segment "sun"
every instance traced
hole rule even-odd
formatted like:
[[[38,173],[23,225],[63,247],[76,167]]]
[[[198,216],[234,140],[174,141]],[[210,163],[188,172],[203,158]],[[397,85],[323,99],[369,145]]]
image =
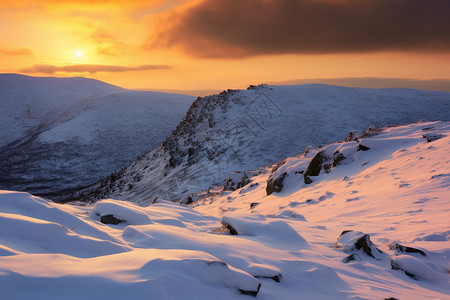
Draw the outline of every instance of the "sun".
[[[84,51],[79,50],[75,50],[74,55],[76,56],[74,57],[81,58],[82,58],[84,53],[82,52]]]

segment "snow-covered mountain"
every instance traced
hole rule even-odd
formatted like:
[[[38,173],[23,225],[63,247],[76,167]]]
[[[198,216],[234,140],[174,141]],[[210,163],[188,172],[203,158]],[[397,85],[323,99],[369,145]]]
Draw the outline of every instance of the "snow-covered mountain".
[[[95,80],[82,78],[38,78],[12,74],[0,74],[0,96],[1,144],[0,159],[2,163],[0,167],[0,187],[9,189],[29,191],[41,195],[56,197],[61,191],[91,184],[122,168],[150,149],[154,148],[166,138],[177,125],[194,99],[190,96],[152,92],[130,91]]]
[[[28,130],[33,131],[38,127],[43,124],[54,121],[55,117],[63,113],[65,109],[77,104],[86,98],[124,90],[125,89],[96,80],[79,77],[71,78],[34,77],[17,74],[0,74],[0,148],[26,136]]]
[[[219,186],[195,195],[197,201],[188,206],[159,199],[145,208],[129,202],[109,199],[85,206],[54,203],[25,193],[0,191],[0,292],[4,299],[121,299],[131,297],[135,299],[247,299],[252,296],[261,299],[445,299],[450,296],[449,267],[449,220],[448,194],[450,183],[450,122],[430,122],[370,131],[349,137],[347,141],[309,150],[305,153],[250,172],[234,174]]]
[[[350,88],[313,84],[294,86],[251,86],[246,90],[230,90],[216,95],[199,98],[193,103],[184,119],[173,133],[160,146],[141,157],[131,165],[75,195],[79,199],[99,199],[109,197],[117,197],[137,202],[142,204],[149,203],[156,197],[175,200],[220,182],[232,171],[243,171],[253,169],[262,164],[270,164],[286,157],[296,155],[309,145],[326,144],[344,138],[350,130],[366,130],[369,126],[382,127],[391,124],[403,124],[425,120],[450,120],[450,93],[402,89],[372,89]]]

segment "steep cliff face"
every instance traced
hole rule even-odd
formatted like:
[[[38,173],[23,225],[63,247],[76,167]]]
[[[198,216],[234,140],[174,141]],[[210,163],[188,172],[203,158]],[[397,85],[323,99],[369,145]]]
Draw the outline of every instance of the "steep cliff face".
[[[232,171],[242,171],[254,169],[260,165],[273,163],[288,156],[296,155],[309,145],[327,144],[344,138],[350,130],[363,130],[369,127],[381,127],[393,124],[403,124],[425,120],[449,120],[449,115],[450,93],[400,89],[385,89],[381,90],[340,87],[321,85],[279,86],[251,86],[246,90],[229,90],[216,95],[199,98],[192,104],[185,117],[173,132],[160,146],[144,155],[129,166],[101,181],[75,194],[72,198],[95,200],[108,197],[118,197],[143,204],[151,203],[155,197],[176,200],[198,191],[219,183]]]

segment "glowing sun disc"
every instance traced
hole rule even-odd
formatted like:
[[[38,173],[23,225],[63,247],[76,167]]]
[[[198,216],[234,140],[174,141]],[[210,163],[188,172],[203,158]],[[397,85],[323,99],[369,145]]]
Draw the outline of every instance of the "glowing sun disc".
[[[81,50],[77,50],[75,51],[75,55],[77,58],[81,58],[83,56],[83,52]]]

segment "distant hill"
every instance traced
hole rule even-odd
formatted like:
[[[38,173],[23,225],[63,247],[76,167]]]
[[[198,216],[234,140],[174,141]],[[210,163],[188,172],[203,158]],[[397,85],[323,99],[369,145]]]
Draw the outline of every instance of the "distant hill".
[[[0,159],[2,163],[0,167],[0,187],[15,190],[22,190],[41,195],[56,197],[61,191],[91,184],[130,163],[143,153],[157,146],[169,135],[185,114],[194,97],[184,95],[153,92],[131,91],[96,80],[83,78],[39,78],[13,74],[0,74]]]

